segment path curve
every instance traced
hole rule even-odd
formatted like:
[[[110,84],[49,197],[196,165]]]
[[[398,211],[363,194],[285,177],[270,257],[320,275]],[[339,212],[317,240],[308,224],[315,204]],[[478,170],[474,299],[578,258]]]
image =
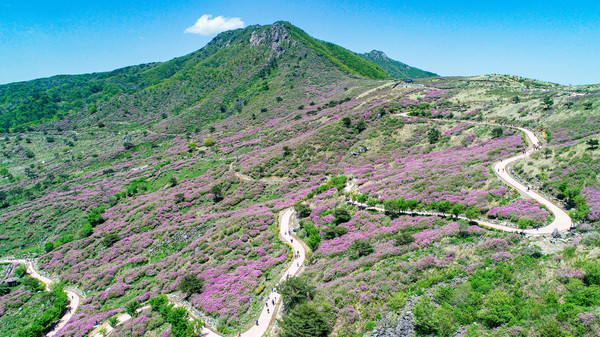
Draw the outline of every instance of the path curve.
[[[293,258],[281,277],[278,284],[290,277],[297,276],[302,270],[306,257],[306,250],[300,239],[290,230],[290,223],[295,212],[293,208],[288,208],[280,213],[279,220],[279,238],[291,247],[293,254],[298,256]],[[275,322],[277,313],[281,305],[281,296],[276,290],[270,292],[267,298],[266,305],[261,312],[258,318],[258,325],[254,324],[250,329],[240,334],[243,337],[263,337]],[[223,337],[211,328],[204,326],[201,332],[201,337]],[[119,314],[118,319],[119,325],[131,319],[131,316],[124,314]],[[177,306],[185,307],[193,318],[202,319],[192,314],[185,304],[171,300],[169,301]],[[114,330],[110,325],[102,325],[106,328],[108,336]],[[101,333],[91,333],[95,337],[102,337]]]
[[[81,302],[80,295],[70,290],[65,289],[64,291],[67,295],[69,302],[69,306],[70,310],[65,313],[51,331],[46,334],[47,337],[55,336],[58,331],[63,328],[74,315],[76,312]],[[24,264],[26,267],[26,272],[32,277],[38,280],[44,284],[46,291],[50,291],[50,285],[54,283],[54,281],[40,274],[35,268],[33,264],[30,260],[20,259],[0,259],[0,263],[13,263]]]
[[[281,277],[278,283],[281,283],[289,277],[295,276],[299,274],[302,268],[306,258],[306,251],[300,240],[296,237],[290,229],[290,223],[294,212],[293,208],[289,208],[281,213],[279,220],[279,238],[292,247],[293,255],[299,254],[298,258],[293,258],[290,264]],[[281,304],[281,295],[276,291],[272,291],[268,296],[267,304],[263,309],[258,318],[258,325],[254,325],[248,330],[240,334],[243,337],[263,337],[275,321],[276,315]],[[221,337],[223,336],[205,327],[204,327],[201,333],[202,337]],[[269,300],[274,298],[273,303]]]
[[[529,156],[536,151],[540,143],[535,133],[527,129],[519,127],[513,127],[524,133],[529,140],[532,146],[522,154],[500,161],[493,166],[494,172],[500,179],[523,194],[537,201],[546,207],[555,217],[553,222],[549,225],[539,229],[535,229],[523,230],[528,234],[551,234],[554,230],[563,231],[567,231],[574,225],[568,213],[559,207],[542,195],[532,190],[530,190],[523,184],[517,181],[509,172],[508,167],[514,162]],[[504,230],[504,228],[497,228]]]
[[[506,127],[517,129],[525,134],[530,144],[529,148],[521,154],[499,161],[493,165],[493,170],[495,175],[507,184],[521,193],[537,201],[548,209],[555,217],[553,221],[550,225],[537,229],[530,229],[524,230],[508,226],[492,223],[487,221],[467,218],[462,215],[457,218],[476,222],[485,227],[511,232],[521,232],[533,235],[541,235],[550,234],[557,230],[561,232],[567,231],[572,228],[573,223],[568,213],[541,194],[530,189],[515,179],[510,173],[508,169],[511,164],[530,155],[539,149],[540,141],[538,137],[530,130],[521,127],[485,122],[464,121],[460,120],[459,122],[473,124],[479,124]],[[450,214],[432,212],[409,211],[405,213],[411,213],[424,215],[453,216]],[[395,116],[423,118],[416,116],[410,116],[406,113],[400,113]],[[454,122],[451,120],[438,120],[444,122]],[[354,203],[367,208],[368,206],[358,203]],[[379,210],[377,207],[372,209]],[[384,208],[380,208],[382,212]]]

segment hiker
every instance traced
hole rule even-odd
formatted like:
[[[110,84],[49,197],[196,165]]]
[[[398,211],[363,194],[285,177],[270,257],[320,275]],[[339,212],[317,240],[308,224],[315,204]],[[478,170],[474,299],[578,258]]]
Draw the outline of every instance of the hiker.
[[[268,308],[267,307],[267,312],[269,315],[270,312]]]
[[[275,305],[275,301],[274,300],[270,300],[272,301],[272,305]]]
[[[256,321],[256,326],[260,325],[259,324],[258,318]]]

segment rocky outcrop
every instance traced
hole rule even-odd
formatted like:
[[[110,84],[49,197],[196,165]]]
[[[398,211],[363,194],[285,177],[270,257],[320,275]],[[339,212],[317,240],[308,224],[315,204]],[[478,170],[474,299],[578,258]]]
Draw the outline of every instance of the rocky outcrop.
[[[414,314],[409,310],[404,310],[398,314],[390,313],[380,321],[377,328],[369,334],[366,334],[365,337],[406,337],[415,336]]]
[[[283,24],[278,22],[273,24],[269,29],[263,30],[259,32],[257,31],[253,31],[250,38],[250,43],[252,47],[256,47],[260,45],[267,45],[271,50],[275,51],[277,55],[282,55],[285,51],[283,44],[284,41],[289,41],[293,44],[297,44],[291,38],[290,34],[286,28]]]

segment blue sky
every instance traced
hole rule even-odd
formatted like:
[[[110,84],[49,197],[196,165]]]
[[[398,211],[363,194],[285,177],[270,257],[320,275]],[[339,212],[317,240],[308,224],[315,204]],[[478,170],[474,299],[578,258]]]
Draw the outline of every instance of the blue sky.
[[[245,25],[269,24],[279,20],[289,21],[317,38],[335,43],[356,52],[365,52],[375,49],[384,51],[391,57],[407,64],[444,75],[513,74],[569,85],[600,83],[600,1],[569,2],[565,1],[473,1],[352,1],[339,0],[319,1],[300,0],[291,2],[275,1],[220,0],[216,1],[158,1],[154,0],[136,1],[74,1],[0,0],[0,84],[56,75],[106,71],[134,64],[167,60],[187,54],[204,46],[214,35],[203,35],[183,32],[205,14],[240,19]]]

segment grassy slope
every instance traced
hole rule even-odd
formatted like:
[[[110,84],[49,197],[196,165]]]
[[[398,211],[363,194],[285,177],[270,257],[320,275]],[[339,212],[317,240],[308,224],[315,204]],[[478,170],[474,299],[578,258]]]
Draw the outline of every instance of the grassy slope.
[[[243,92],[258,79],[253,77],[263,68],[268,66],[272,52],[263,48],[250,48],[249,42],[251,34],[265,32],[276,26],[282,26],[291,33],[292,37],[303,46],[312,50],[346,73],[374,79],[390,78],[379,66],[364,60],[347,50],[332,43],[318,41],[291,24],[278,22],[273,25],[250,27],[222,33],[197,52],[162,63],[153,63],[124,68],[109,72],[70,76],[64,75],[43,79],[9,84],[0,86],[0,130],[14,129],[18,130],[63,117],[74,112],[93,112],[104,104],[114,102],[124,96],[145,94],[159,95],[158,101],[143,108],[156,113],[157,106],[164,105],[167,113],[178,112],[183,108],[189,108],[207,98],[210,94],[224,85],[230,87],[237,82],[239,87],[233,94]],[[229,97],[233,100],[244,97]],[[284,47],[291,47],[284,41]],[[239,62],[238,67],[234,66],[235,62]],[[226,100],[225,104],[233,103]]]

